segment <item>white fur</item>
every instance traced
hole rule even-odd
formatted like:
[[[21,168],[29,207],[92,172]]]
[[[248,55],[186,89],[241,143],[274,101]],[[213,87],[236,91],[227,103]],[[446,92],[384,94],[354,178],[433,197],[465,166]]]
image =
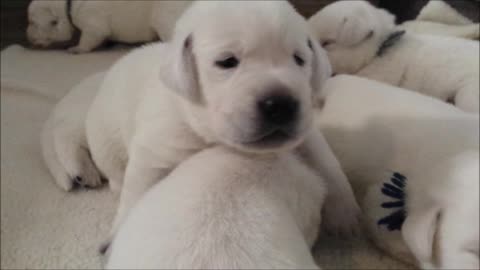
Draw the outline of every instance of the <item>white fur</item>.
[[[120,228],[112,244],[110,257],[106,269],[313,269],[317,267],[309,250],[316,238],[320,219],[320,210],[325,194],[324,181],[293,154],[245,154],[223,147],[215,147],[195,154],[182,163],[168,176],[149,190],[139,201]]]
[[[98,90],[100,84],[104,77],[105,73],[98,73],[87,78],[74,87],[55,107],[52,111],[43,128],[41,138],[42,151],[46,164],[58,185],[64,190],[69,191],[74,187],[75,178],[81,178],[81,185],[91,187],[95,187],[101,184],[101,177],[90,157],[85,131],[85,120],[88,109]]]
[[[419,20],[426,21],[439,22],[447,24],[456,25],[465,25],[470,24],[473,22],[465,17],[453,8],[448,4],[443,1],[429,1],[422,9],[418,15],[416,19]]]
[[[47,124],[44,138],[44,149],[49,153],[45,157],[58,183],[67,190],[71,188],[71,179],[64,177],[86,176],[84,172],[70,169],[61,164],[67,162],[88,163],[92,162],[88,156],[78,159],[69,155],[80,148],[87,148],[81,142],[85,133],[82,123],[86,112],[85,126],[88,148],[93,160],[103,176],[107,178],[113,190],[121,191],[119,209],[112,228],[112,236],[130,208],[142,194],[184,160],[193,154],[209,146],[220,143],[248,152],[283,152],[297,146],[307,162],[326,179],[329,192],[326,201],[327,208],[324,212],[325,229],[332,232],[348,233],[357,228],[359,209],[347,180],[338,162],[321,134],[311,129],[313,89],[320,89],[323,82],[330,74],[330,65],[322,49],[313,41],[310,49],[308,45],[308,27],[303,18],[286,2],[241,2],[230,1],[226,2],[200,2],[194,5],[180,21],[172,43],[150,45],[134,51],[117,62],[107,73],[100,86],[99,81],[82,83],[75,91],[94,91],[100,89],[91,106],[89,101],[94,94],[73,94],[66,104],[82,99],[77,106],[81,113],[68,112],[68,105],[62,105],[52,117],[69,118],[75,129],[64,130],[63,126]],[[258,134],[257,117],[255,113],[256,99],[278,88],[299,100],[301,108],[296,126],[289,131],[289,139],[269,145],[263,145],[262,134]],[[235,54],[242,63],[233,71],[220,69],[214,65],[216,60]],[[297,66],[293,56],[296,52],[305,60],[305,66]],[[57,131],[71,135],[79,140],[69,140],[68,136],[56,136]],[[59,142],[52,143],[48,136],[58,137]],[[68,149],[55,147],[64,144],[70,145]],[[83,179],[90,185],[98,180]],[[218,24],[219,17],[224,24]]]
[[[134,43],[151,41],[159,38],[165,41],[170,39],[176,20],[186,8],[190,5],[191,1],[96,1],[74,0],[72,6],[72,18],[75,25],[81,32],[80,40],[78,45],[69,49],[71,52],[80,53],[91,51],[100,45],[106,40]],[[70,40],[73,36],[74,29],[68,20],[66,12],[66,1],[33,0],[28,9],[29,23],[27,31],[27,36],[32,43],[39,46],[46,47],[57,42],[64,42]]]
[[[473,112],[479,112],[479,54],[480,48],[478,42],[448,37],[421,35],[407,33],[394,45],[386,50],[384,54],[380,56],[376,55],[377,50],[388,35],[399,29],[394,25],[394,17],[384,10],[376,8],[367,2],[361,1],[339,1],[326,7],[310,18],[310,26],[320,42],[324,44],[333,67],[334,72],[338,74],[353,74],[384,82],[407,89],[415,91],[446,101],[452,101],[457,106],[466,111]]]
[[[318,124],[341,163],[352,185],[366,215],[366,224],[370,234],[377,244],[393,255],[407,261],[411,261],[411,250],[422,268],[461,269],[478,269],[479,265],[479,165],[479,115],[467,114],[452,106],[431,98],[373,81],[352,76],[340,75],[328,80],[323,93],[324,106],[317,114]],[[377,222],[385,213],[380,203],[391,200],[383,198],[380,191],[382,184],[393,170],[407,176],[407,218],[402,229],[403,237],[399,231],[388,231],[385,227],[377,226]]]
[[[401,24],[399,28],[405,29],[410,32],[421,34],[440,35],[447,36],[451,36],[461,38],[476,40],[480,39],[480,23],[473,23],[465,25],[454,25],[435,22],[416,20],[411,20],[413,21],[408,21]]]

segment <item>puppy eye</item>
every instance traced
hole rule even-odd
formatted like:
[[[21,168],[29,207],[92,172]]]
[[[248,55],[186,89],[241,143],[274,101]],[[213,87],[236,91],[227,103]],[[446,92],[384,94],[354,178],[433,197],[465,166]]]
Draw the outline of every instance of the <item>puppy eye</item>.
[[[56,26],[58,23],[58,21],[56,20],[52,21],[50,23],[51,26]]]
[[[305,63],[304,59],[299,56],[296,54],[294,54],[294,59],[297,65],[300,66],[304,66],[304,62]]]
[[[237,67],[239,63],[239,61],[236,57],[232,56],[222,60],[216,61],[215,64],[216,66],[221,68],[224,69],[229,69]]]

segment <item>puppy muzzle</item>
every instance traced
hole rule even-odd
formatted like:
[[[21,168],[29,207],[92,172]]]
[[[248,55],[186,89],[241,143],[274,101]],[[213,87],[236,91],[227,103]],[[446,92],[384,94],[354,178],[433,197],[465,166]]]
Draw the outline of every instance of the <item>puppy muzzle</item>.
[[[298,139],[299,134],[298,129],[300,118],[300,104],[297,99],[290,95],[283,93],[273,93],[259,99],[257,103],[257,117],[256,130],[249,140],[243,143],[250,147],[267,148],[278,147],[291,141]]]

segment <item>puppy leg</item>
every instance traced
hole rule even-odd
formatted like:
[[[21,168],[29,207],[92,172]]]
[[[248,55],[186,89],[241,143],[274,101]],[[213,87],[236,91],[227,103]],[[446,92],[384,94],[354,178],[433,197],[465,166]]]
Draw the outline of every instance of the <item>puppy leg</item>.
[[[109,186],[111,190],[115,193],[119,193],[121,189],[124,177],[127,159],[125,150],[120,146],[108,141],[113,138],[107,138],[101,137],[94,140],[89,140],[92,152],[92,157],[98,167],[102,172],[104,176],[108,179]]]
[[[84,129],[77,130],[59,129],[54,135],[55,149],[60,161],[69,174],[72,182],[83,187],[92,188],[102,185],[101,176],[90,155],[84,135]]]
[[[102,44],[110,35],[110,30],[108,27],[108,23],[104,21],[100,21],[96,19],[88,18],[90,19],[79,20],[84,23],[79,24],[79,27],[82,31],[79,43],[77,46],[72,47],[68,49],[69,52],[74,53],[85,53],[91,51]]]
[[[94,49],[99,46],[106,40],[107,36],[96,34],[98,33],[90,32],[82,32],[79,43],[77,46],[71,47],[68,49],[69,52],[74,53],[84,53],[92,51]]]
[[[46,122],[42,132],[42,151],[45,162],[50,172],[53,176],[58,186],[59,186],[66,191],[70,191],[74,186],[74,182],[69,174],[63,165],[62,165],[55,149],[54,134],[55,130],[54,129],[52,116],[46,121]]]
[[[327,183],[327,197],[323,209],[323,217],[322,226],[327,232],[337,234],[335,233],[350,235],[359,231],[359,219],[361,210],[354,196],[353,190],[336,157],[324,137],[319,130],[312,130],[304,142],[299,149],[300,152],[315,170],[322,174]]]
[[[67,191],[72,190],[75,186],[92,187],[100,186],[102,183],[100,174],[93,162],[89,153],[86,141],[84,127],[75,122],[58,121],[54,114],[46,121],[42,134],[42,148],[45,160],[58,185],[63,189]]]
[[[147,154],[139,148],[138,151],[133,150],[129,158],[128,164],[125,173],[125,179],[121,191],[119,204],[115,218],[108,238],[102,243],[101,252],[105,253],[108,249],[110,243],[113,238],[132,207],[134,206],[138,199],[156,183],[165,177],[170,172],[170,168],[167,166],[162,166],[163,163],[157,159],[159,157],[149,154]]]

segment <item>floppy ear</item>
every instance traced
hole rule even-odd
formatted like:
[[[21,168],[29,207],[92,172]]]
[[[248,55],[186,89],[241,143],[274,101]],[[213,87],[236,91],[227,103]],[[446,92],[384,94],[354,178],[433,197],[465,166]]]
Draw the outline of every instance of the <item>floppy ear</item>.
[[[316,40],[310,38],[308,41],[308,45],[313,52],[312,67],[311,86],[314,92],[314,93],[318,93],[321,89],[324,83],[327,79],[331,77],[332,73],[332,68],[330,62],[326,53],[324,49],[320,47]]]
[[[170,53],[164,64],[160,74],[160,77],[167,87],[171,88],[181,96],[194,103],[201,103],[201,95],[199,87],[197,67],[193,50],[193,37],[191,34],[180,40],[176,40],[170,44]]]
[[[352,46],[356,45],[369,38],[373,34],[374,28],[371,21],[371,18],[360,17],[356,16],[350,16],[344,18],[340,27],[337,33],[336,43],[344,45]]]

